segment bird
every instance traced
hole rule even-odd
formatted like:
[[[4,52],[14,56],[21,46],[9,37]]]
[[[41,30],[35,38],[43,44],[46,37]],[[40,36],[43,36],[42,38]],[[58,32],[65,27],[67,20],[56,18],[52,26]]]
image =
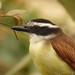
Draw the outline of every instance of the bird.
[[[29,52],[32,58],[35,65],[42,75],[75,75],[75,43],[70,36],[65,33],[62,28],[55,24],[49,20],[41,18],[35,18],[37,19],[33,19],[26,24],[27,25],[22,26],[18,25],[20,26],[14,26],[10,27],[14,30],[19,31],[26,33],[28,33],[29,37],[30,44],[29,45]]]

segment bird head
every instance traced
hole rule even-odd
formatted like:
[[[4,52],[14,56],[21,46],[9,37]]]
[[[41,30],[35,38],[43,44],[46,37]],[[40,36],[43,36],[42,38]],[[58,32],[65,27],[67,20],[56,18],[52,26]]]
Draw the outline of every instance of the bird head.
[[[15,30],[24,32],[29,33],[30,37],[30,38],[35,37],[36,39],[51,39],[57,36],[58,34],[61,30],[59,27],[59,26],[56,25],[50,21],[45,19],[32,19],[31,21],[26,24],[28,25],[22,26],[13,26],[12,29]],[[38,37],[39,38],[37,38],[37,37]],[[34,38],[33,39],[34,41]]]

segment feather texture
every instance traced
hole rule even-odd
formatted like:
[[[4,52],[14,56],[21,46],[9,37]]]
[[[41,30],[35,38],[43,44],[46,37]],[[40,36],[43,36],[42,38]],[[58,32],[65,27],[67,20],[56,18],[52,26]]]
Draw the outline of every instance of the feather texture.
[[[51,42],[54,49],[61,58],[66,62],[75,70],[75,44],[73,40],[72,42],[72,39],[68,36],[62,33],[62,34],[59,35],[53,39],[52,38],[52,42]]]

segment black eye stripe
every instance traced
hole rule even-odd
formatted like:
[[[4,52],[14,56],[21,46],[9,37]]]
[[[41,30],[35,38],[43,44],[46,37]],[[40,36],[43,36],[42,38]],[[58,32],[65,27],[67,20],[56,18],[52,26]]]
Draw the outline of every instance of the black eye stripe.
[[[41,27],[36,25],[32,27],[35,29],[37,29]]]
[[[29,26],[29,28],[32,34],[33,33],[39,35],[45,36],[53,33],[53,34],[57,33],[60,29],[61,28],[50,28],[46,26],[41,27],[36,25],[34,26]]]

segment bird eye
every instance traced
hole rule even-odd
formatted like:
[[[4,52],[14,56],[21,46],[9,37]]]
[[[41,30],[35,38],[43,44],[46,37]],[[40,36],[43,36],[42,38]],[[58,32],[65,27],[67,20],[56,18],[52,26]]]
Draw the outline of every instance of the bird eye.
[[[34,26],[34,29],[39,29],[39,26]]]

